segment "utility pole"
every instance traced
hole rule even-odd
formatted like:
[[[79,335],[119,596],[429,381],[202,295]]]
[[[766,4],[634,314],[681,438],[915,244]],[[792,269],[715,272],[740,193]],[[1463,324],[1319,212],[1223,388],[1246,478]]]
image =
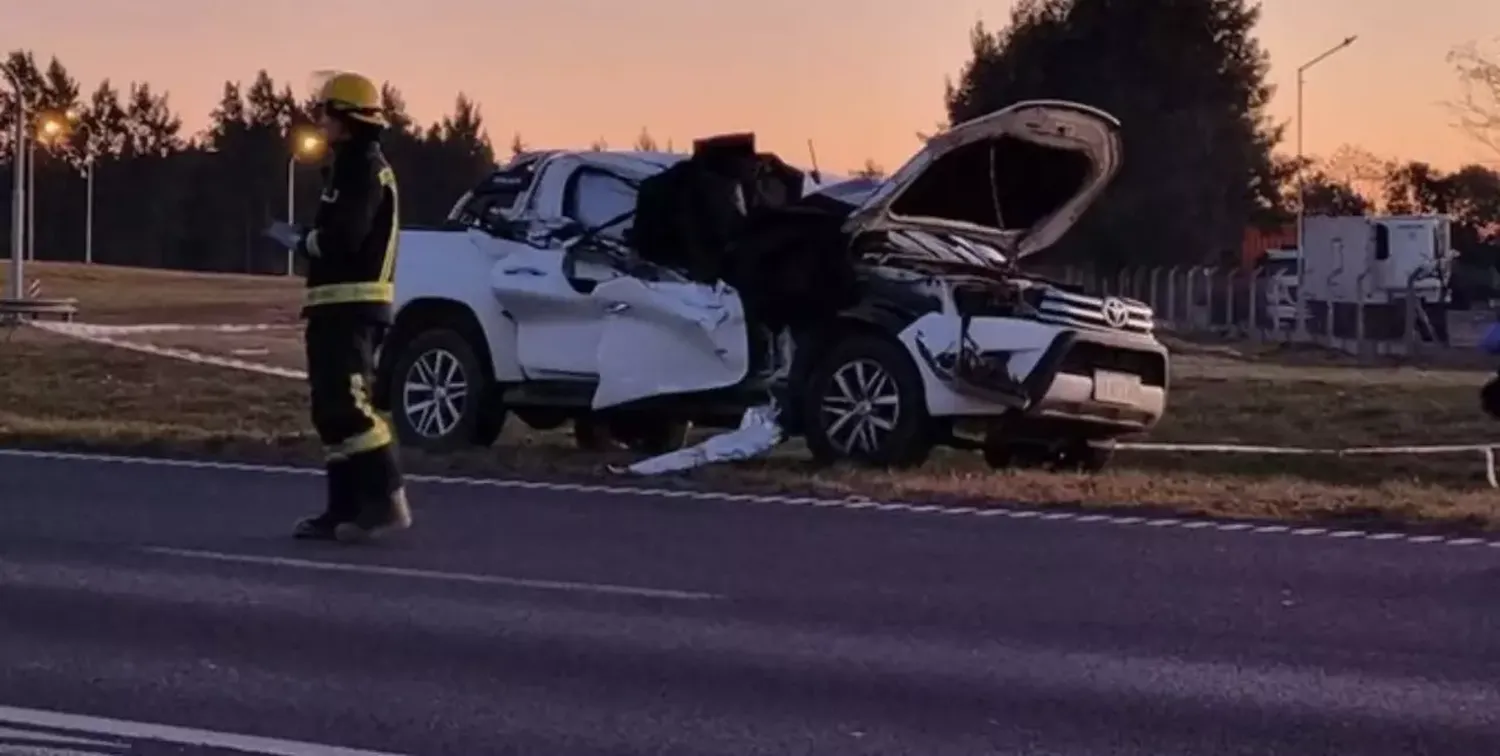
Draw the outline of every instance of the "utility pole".
[[[7,71],[7,75],[14,93],[15,126],[13,143],[12,222],[11,234],[10,299],[18,301],[24,299],[26,291],[24,280],[25,211],[27,204],[25,169],[23,165],[24,147],[28,142],[25,125],[28,117],[23,90],[18,81]]]
[[[1305,340],[1307,336],[1305,285],[1305,259],[1306,254],[1305,233],[1306,172],[1304,167],[1303,130],[1304,73],[1318,63],[1353,44],[1358,37],[1351,35],[1338,44],[1300,66],[1297,71],[1296,120],[1297,179],[1298,193],[1297,228],[1298,249],[1297,266],[1297,282],[1295,332],[1297,340]]]

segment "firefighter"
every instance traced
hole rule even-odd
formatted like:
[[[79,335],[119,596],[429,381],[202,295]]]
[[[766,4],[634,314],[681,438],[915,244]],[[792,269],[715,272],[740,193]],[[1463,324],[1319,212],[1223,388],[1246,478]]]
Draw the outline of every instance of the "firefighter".
[[[316,116],[334,155],[323,171],[323,187],[314,224],[297,244],[297,251],[306,261],[306,292],[302,311],[313,424],[325,449],[327,498],[325,512],[296,523],[296,538],[360,542],[411,525],[392,429],[372,407],[369,392],[373,370],[373,353],[390,321],[399,226],[399,201],[395,177],[382,152],[379,140],[385,126],[379,90],[369,78],[353,73],[338,73],[325,80],[318,98]]]

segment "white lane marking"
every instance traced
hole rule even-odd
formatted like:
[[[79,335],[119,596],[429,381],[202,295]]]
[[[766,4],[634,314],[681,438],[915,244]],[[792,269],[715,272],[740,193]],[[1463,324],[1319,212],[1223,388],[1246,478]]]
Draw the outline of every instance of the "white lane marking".
[[[603,594],[648,598],[695,601],[722,599],[717,595],[698,592],[605,584],[518,578],[468,573],[460,573],[380,565],[320,561],[283,557],[238,554],[164,547],[149,547],[142,550],[147,553],[193,559],[298,569],[411,578],[530,589]]]
[[[603,484],[550,482],[519,479],[462,477],[414,474],[406,476],[409,481],[426,484],[559,493],[579,493],[706,502],[742,502],[759,505],[803,506],[853,511],[951,515],[1022,520],[1044,518],[1058,522],[1153,527],[1228,533],[1232,532],[1287,535],[1291,528],[1207,518],[1147,517],[1089,512],[1045,512],[1016,503],[996,502],[981,508],[898,502],[876,502],[864,497],[840,498],[737,493],[707,490],[666,489]],[[0,448],[0,458],[9,458],[144,466],[207,471],[221,471],[271,475],[318,476],[324,472],[319,468],[207,460],[195,460],[89,453]],[[1435,539],[1406,533],[1348,529],[1315,534],[1307,531],[1301,534],[1321,538],[1446,545],[1455,541],[1500,550],[1500,540],[1454,536]]]
[[[118,741],[108,741],[69,736],[50,731],[13,729],[8,727],[0,726],[0,739],[24,740],[30,743],[38,742],[57,745],[120,749],[129,748],[129,743]],[[3,753],[4,746],[0,744],[0,753]]]
[[[180,745],[231,750],[263,756],[405,756],[401,754],[348,748],[320,744],[243,735],[50,711],[0,706],[0,722],[73,731],[95,735],[170,743]]]
[[[104,752],[91,746],[89,751],[77,750],[70,747],[26,744],[21,745],[0,743],[0,756],[101,756]],[[117,748],[112,748],[110,752],[125,753]]]

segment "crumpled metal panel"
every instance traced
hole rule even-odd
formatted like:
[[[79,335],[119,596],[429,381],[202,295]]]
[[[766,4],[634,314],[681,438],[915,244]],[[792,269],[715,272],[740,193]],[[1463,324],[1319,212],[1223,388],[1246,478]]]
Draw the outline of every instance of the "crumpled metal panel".
[[[786,435],[778,421],[779,408],[773,403],[750,408],[745,412],[737,429],[712,437],[701,443],[651,458],[626,466],[610,466],[611,471],[621,475],[649,476],[681,472],[716,463],[739,461],[756,457],[769,452],[785,440]]]

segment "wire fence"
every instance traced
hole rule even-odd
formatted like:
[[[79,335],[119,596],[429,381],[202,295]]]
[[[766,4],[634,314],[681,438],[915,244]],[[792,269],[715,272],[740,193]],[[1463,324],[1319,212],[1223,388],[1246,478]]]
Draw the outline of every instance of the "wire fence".
[[[1432,279],[1410,278],[1401,289],[1375,289],[1360,278],[1349,302],[1299,301],[1296,276],[1282,268],[1253,269],[1183,266],[1127,269],[1105,276],[1083,268],[1063,268],[1053,272],[1057,279],[1097,294],[1133,298],[1155,309],[1158,329],[1184,335],[1211,335],[1218,338],[1310,344],[1360,356],[1413,355],[1474,347],[1495,318],[1492,310],[1454,310],[1442,303]]]

